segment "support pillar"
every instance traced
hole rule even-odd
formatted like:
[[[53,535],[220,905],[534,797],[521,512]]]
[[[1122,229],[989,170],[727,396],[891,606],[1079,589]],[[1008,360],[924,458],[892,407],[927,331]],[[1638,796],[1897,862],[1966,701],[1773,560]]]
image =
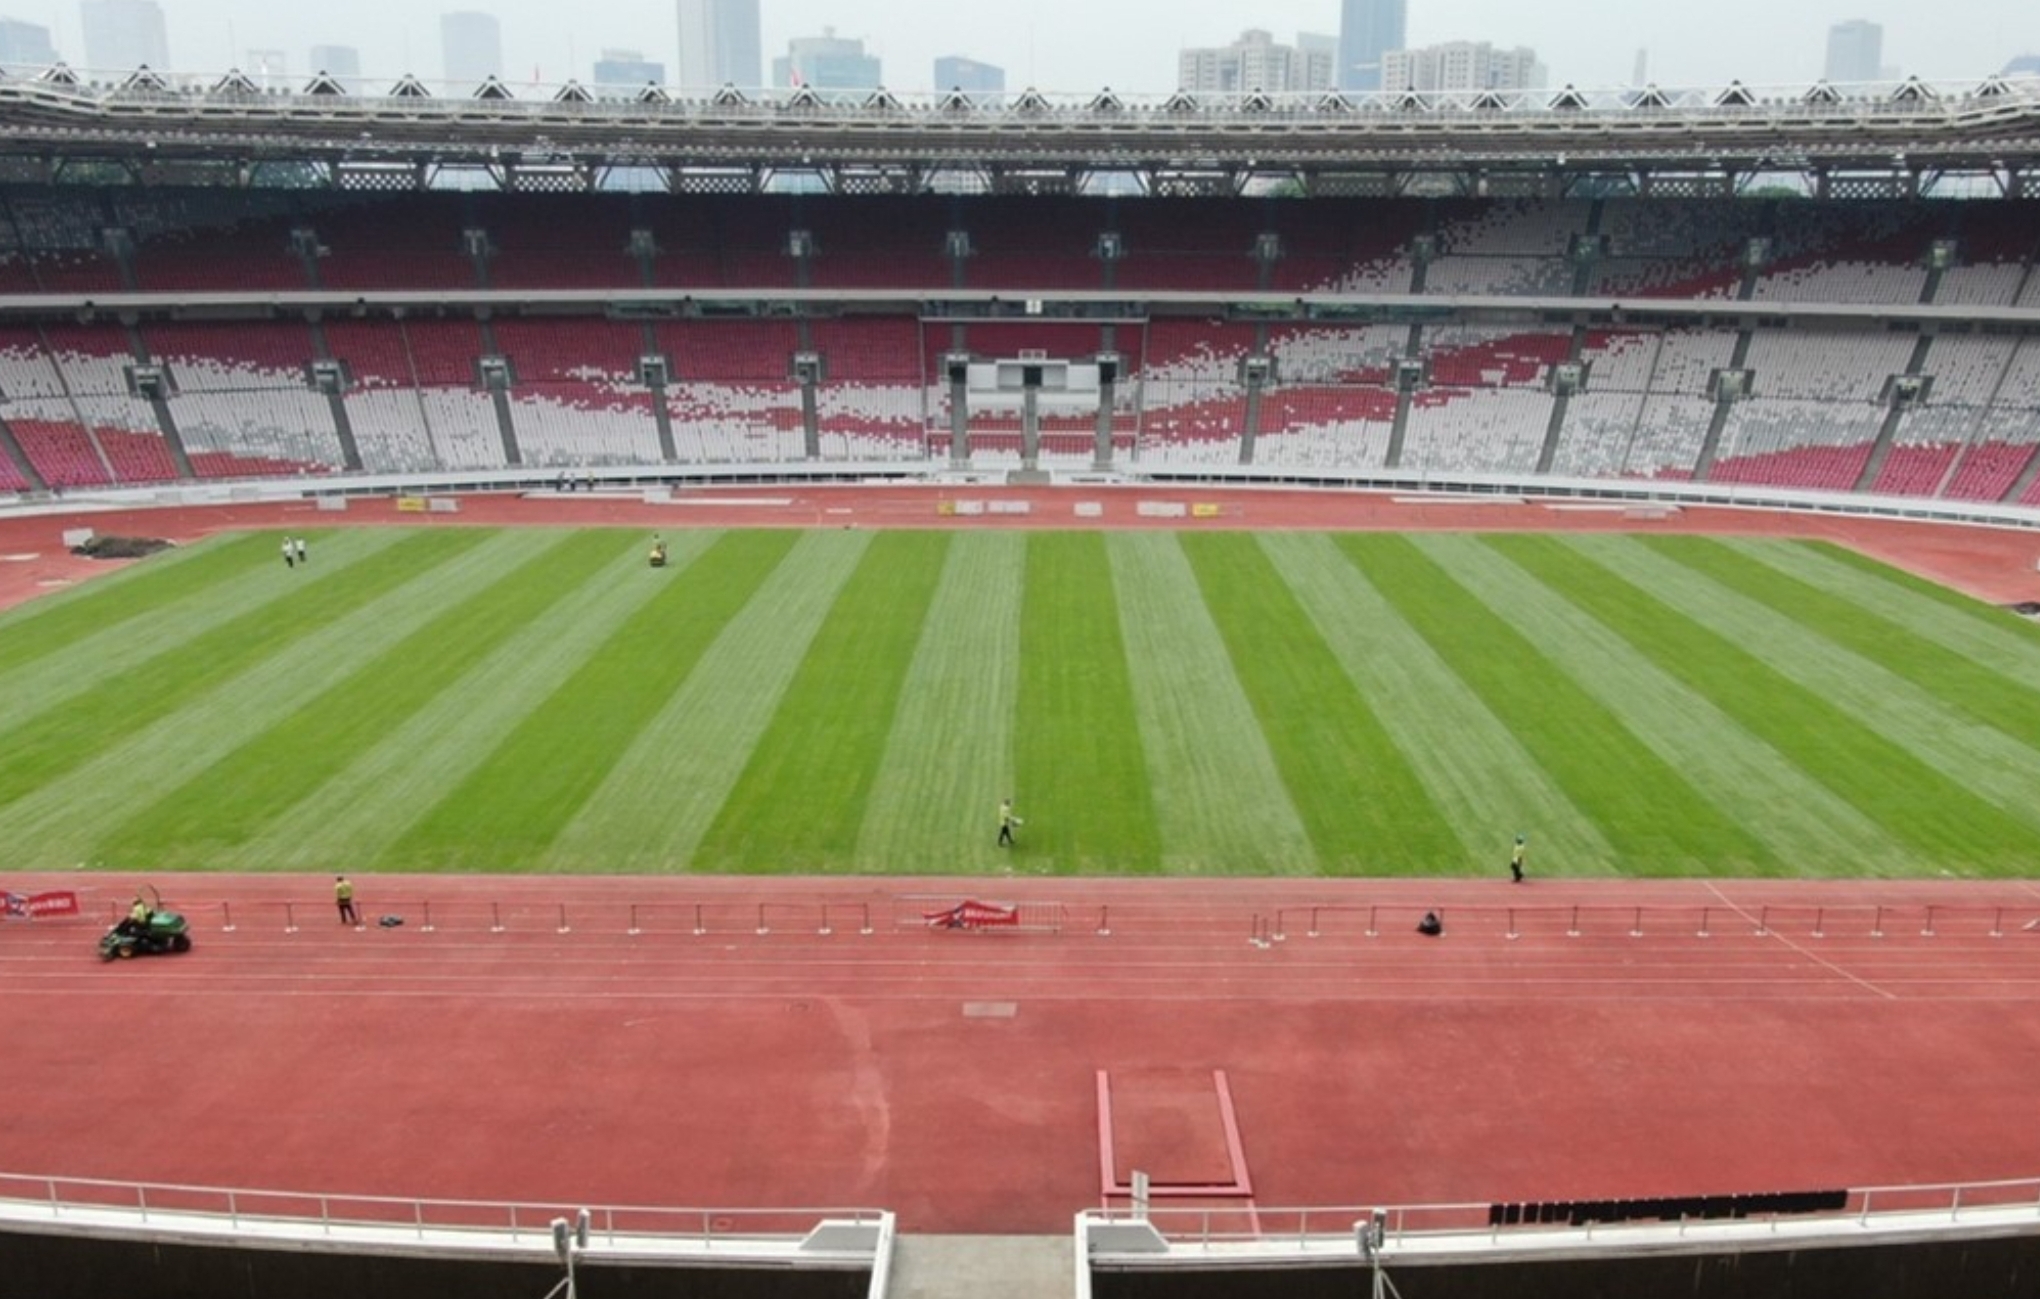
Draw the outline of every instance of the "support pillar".
[[[1116,364],[1101,359],[1099,370],[1099,401],[1095,430],[1093,470],[1097,472],[1109,472],[1112,467],[1112,424],[1115,399]]]
[[[945,370],[950,390],[950,468],[958,470],[967,469],[970,464],[968,440],[968,355],[960,352],[949,353],[945,360]]]
[[[1039,414],[1038,403],[1039,379],[1037,374],[1030,374],[1023,378],[1022,391],[1022,472],[1031,475],[1039,472]]]
[[[1240,364],[1240,378],[1245,388],[1245,407],[1238,463],[1244,467],[1254,462],[1255,443],[1260,430],[1262,401],[1265,389],[1273,374],[1273,360],[1268,354],[1258,352],[1244,357]]]

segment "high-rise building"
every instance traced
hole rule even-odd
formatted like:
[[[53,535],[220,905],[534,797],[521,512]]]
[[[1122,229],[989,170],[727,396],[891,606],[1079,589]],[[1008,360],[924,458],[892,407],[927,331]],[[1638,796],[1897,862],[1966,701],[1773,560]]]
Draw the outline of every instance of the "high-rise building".
[[[1830,81],[1840,83],[1877,81],[1882,71],[1882,29],[1880,25],[1863,20],[1850,20],[1831,26],[1828,35],[1824,76]]]
[[[1455,41],[1417,49],[1388,51],[1383,58],[1384,89],[1422,91],[1537,90],[1545,87],[1547,73],[1533,50],[1524,47],[1497,49],[1488,42]]]
[[[1297,49],[1309,55],[1323,55],[1335,83],[1338,64],[1339,41],[1336,34],[1326,33],[1298,32],[1295,42]]]
[[[19,68],[35,68],[46,67],[59,61],[48,28],[10,18],[0,18],[0,66]]]
[[[464,84],[486,81],[504,74],[504,30],[494,14],[484,14],[475,10],[460,10],[439,16],[439,54],[447,72],[447,80]]]
[[[160,71],[168,68],[170,63],[165,20],[161,7],[153,0],[81,0],[80,10],[87,65],[96,71],[123,72],[146,66]]]
[[[1268,31],[1251,28],[1229,46],[1183,49],[1179,54],[1178,88],[1199,93],[1241,93],[1258,90],[1272,94],[1324,90],[1332,85],[1333,61],[1325,52],[1276,43]]]
[[[284,88],[288,85],[287,57],[284,51],[275,49],[249,49],[245,54],[242,70],[255,84],[264,88]]]
[[[774,59],[773,84],[778,87],[801,86],[834,90],[874,89],[882,84],[881,59],[865,53],[862,40],[836,37],[834,28],[826,27],[822,36],[790,39],[787,56]]]
[[[957,90],[967,93],[999,94],[1005,91],[1005,70],[1001,67],[958,55],[937,57],[934,63],[934,75],[933,88],[939,92]]]
[[[327,44],[311,46],[309,54],[310,68],[313,73],[324,72],[343,81],[352,78],[359,78],[361,74],[360,57],[357,46]]]
[[[663,63],[647,60],[641,51],[624,49],[604,49],[593,65],[593,83],[597,88],[639,90],[649,85],[663,86],[666,76]]]
[[[449,82],[471,84],[502,75],[503,66],[500,24],[493,15],[475,11],[459,11],[441,15],[441,32],[444,75]]]
[[[1381,60],[1388,51],[1405,48],[1407,0],[1342,0],[1338,64],[1334,80],[1339,89],[1369,91],[1383,89]]]
[[[761,87],[762,47],[759,0],[677,0],[679,25],[678,86],[693,91],[716,89],[726,84],[746,88]]]

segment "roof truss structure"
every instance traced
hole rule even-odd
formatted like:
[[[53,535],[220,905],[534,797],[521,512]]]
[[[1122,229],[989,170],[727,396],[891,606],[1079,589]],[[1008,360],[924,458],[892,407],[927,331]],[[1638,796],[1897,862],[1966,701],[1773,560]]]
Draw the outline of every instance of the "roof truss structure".
[[[487,81],[479,87],[434,85],[408,75],[377,93],[346,93],[332,78],[316,77],[299,92],[250,94],[244,76],[189,78],[145,70],[100,80],[55,67],[30,80],[0,79],[0,159],[32,160],[51,177],[80,162],[216,164],[226,173],[255,178],[294,163],[292,174],[341,187],[399,173],[425,185],[453,170],[498,177],[549,175],[600,188],[621,171],[652,175],[677,192],[741,176],[757,187],[794,174],[839,192],[963,189],[1082,193],[1102,175],[1126,177],[1143,193],[1239,193],[1262,181],[1323,193],[1520,193],[1737,191],[1761,175],[1795,175],[1810,193],[1891,197],[1927,192],[1944,177],[1968,177],[2005,194],[2024,195],[2040,166],[2040,79],[1995,77],[1969,87],[1909,80],[1887,87],[1698,88],[1597,91],[1280,95],[1048,96],[1030,88],[1011,96],[899,95],[883,90],[846,94],[807,87],[748,96],[729,87],[700,98]]]

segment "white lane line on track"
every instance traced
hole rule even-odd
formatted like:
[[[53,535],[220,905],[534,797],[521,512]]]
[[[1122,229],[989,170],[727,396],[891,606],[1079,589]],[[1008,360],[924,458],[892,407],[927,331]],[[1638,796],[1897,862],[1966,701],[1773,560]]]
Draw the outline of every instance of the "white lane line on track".
[[[840,998],[828,990],[749,992],[720,989],[697,992],[552,991],[541,996],[525,994],[386,990],[365,995],[382,999],[499,1002],[528,1007],[538,1002],[653,1003],[694,1003],[713,1008],[716,1003],[784,1002],[792,998],[845,1000],[867,1005],[904,1003],[922,1005],[984,998],[983,991],[955,991],[934,997],[917,992]],[[1138,992],[1119,998],[1071,991],[1022,996],[1019,1019],[1026,1019],[1028,1005],[1091,1006],[1123,999],[1139,1005],[1269,1005],[1269,998],[1251,993],[1214,994]],[[1598,985],[1588,990],[1548,989],[1541,999],[1572,1004],[1606,1001],[1618,1005],[1672,1003],[1717,1004],[1729,995],[1744,1005],[1764,998],[1752,997],[1748,989],[1638,995],[1637,990]],[[1504,988],[1428,985],[1422,990],[1386,992],[1351,1000],[1356,1003],[1522,1003],[1522,995]],[[182,998],[241,1000],[251,996],[297,1000],[329,998],[331,988],[267,988],[258,990],[179,990]],[[1790,1004],[1829,1003],[1863,1005],[1861,997],[1837,988],[1831,979],[1791,996],[1772,999]],[[2031,999],[1970,996],[1910,998],[1915,1001],[2006,1001],[2023,1004]],[[41,989],[40,994],[51,997],[90,997],[98,994],[86,989]],[[1330,1004],[1333,996],[1309,997],[1312,1003]]]
[[[1878,996],[1895,1001],[1900,999],[1898,994],[1865,979],[1805,947],[1800,943],[1779,933],[1774,929],[1769,931],[1770,936],[1789,950]],[[1707,881],[1705,887],[1727,908],[1754,926],[1757,922],[1744,907],[1728,898],[1713,881]]]

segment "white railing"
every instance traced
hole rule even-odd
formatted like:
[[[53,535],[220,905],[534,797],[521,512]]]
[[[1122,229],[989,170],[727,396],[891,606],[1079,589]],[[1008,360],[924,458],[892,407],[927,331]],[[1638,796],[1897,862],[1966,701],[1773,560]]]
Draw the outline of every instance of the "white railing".
[[[1775,1237],[1856,1239],[1868,1234],[1925,1234],[1969,1228],[2040,1233],[2040,1177],[2003,1180],[1852,1188],[1842,1209],[1809,1213],[1757,1212],[1735,1215],[1550,1222],[1500,1222],[1493,1203],[1461,1203],[1273,1208],[1261,1206],[1149,1207],[1110,1206],[1085,1211],[1078,1220],[1080,1234],[1095,1225],[1144,1224],[1156,1233],[1170,1257],[1253,1254],[1302,1258],[1358,1257],[1358,1229],[1380,1214],[1383,1253],[1470,1255],[1600,1245],[1618,1248],[1626,1244],[1660,1247],[1682,1241],[1698,1246]]]
[[[487,1201],[182,1185],[0,1172],[0,1222],[99,1228],[124,1234],[232,1235],[250,1240],[348,1241],[368,1251],[379,1245],[435,1245],[516,1253],[552,1250],[551,1221],[578,1212],[580,1206],[519,1201]],[[890,1239],[891,1213],[873,1208],[694,1208],[646,1206],[589,1206],[591,1241],[616,1257],[671,1259],[790,1254],[826,1223],[861,1226]]]

